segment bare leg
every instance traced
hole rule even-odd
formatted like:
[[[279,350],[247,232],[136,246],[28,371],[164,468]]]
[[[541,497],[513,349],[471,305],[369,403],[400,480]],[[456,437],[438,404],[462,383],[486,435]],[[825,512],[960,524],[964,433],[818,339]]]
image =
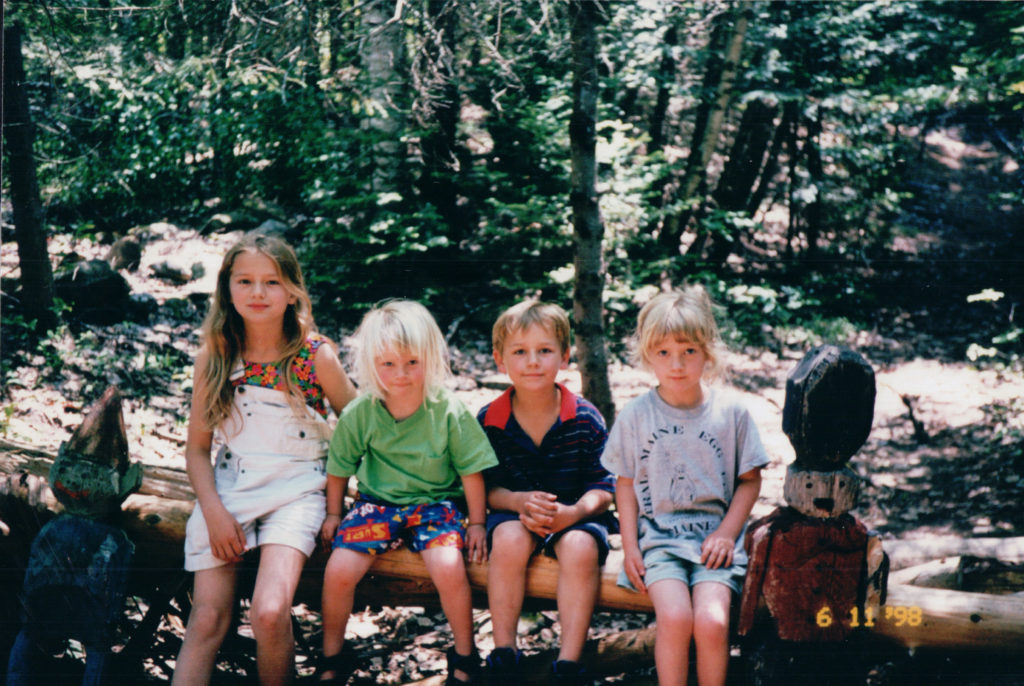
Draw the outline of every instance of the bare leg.
[[[439,593],[441,605],[451,627],[455,652],[461,655],[472,655],[475,651],[472,611],[472,597],[461,549],[446,546],[426,549],[422,551],[421,555],[428,572]],[[455,678],[466,681],[471,677],[461,670],[455,670]]]
[[[194,578],[193,602],[183,643],[177,659],[172,679],[172,686],[202,686],[209,683],[218,650],[230,625],[235,590],[236,570],[233,564],[195,572]]]
[[[691,603],[689,586],[684,582],[673,579],[664,579],[649,586],[648,591],[655,609],[656,619],[655,662],[660,686],[685,686],[687,680],[689,665],[689,649],[693,631],[693,613]]]
[[[564,534],[554,546],[559,563],[557,599],[561,629],[561,644],[558,660],[579,661],[589,628],[599,587],[598,549],[596,540],[590,534],[580,530],[572,530]]]
[[[492,548],[488,567],[487,590],[495,647],[505,647],[515,649],[517,644],[517,627],[522,608],[525,591],[527,565],[536,544],[536,538],[517,520],[504,522],[495,528],[492,535]]]
[[[344,641],[344,633],[353,605],[356,586],[372,565],[373,556],[348,549],[338,548],[331,553],[325,569],[322,597],[323,649],[324,656],[328,657],[340,654]],[[333,673],[329,672],[322,675],[325,679],[333,677]]]
[[[297,584],[307,557],[297,549],[284,545],[268,544],[261,547],[260,561],[252,599],[250,621],[257,645],[257,667],[261,686],[276,686],[291,683],[294,676],[294,641],[291,619],[291,609]]]
[[[693,588],[693,611],[694,619],[693,630],[696,647],[697,673],[700,686],[724,686],[726,679],[729,655],[729,616],[732,592],[728,586],[714,582],[697,583]]]

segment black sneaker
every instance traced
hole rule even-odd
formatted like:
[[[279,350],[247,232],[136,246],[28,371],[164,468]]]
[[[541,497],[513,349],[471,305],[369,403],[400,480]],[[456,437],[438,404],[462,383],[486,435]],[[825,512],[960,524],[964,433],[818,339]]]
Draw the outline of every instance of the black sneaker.
[[[559,660],[552,664],[550,672],[550,683],[554,686],[590,686],[592,681],[588,676],[585,669],[579,662],[566,660]]]
[[[513,648],[502,647],[493,649],[486,660],[485,674],[487,686],[519,686],[521,653]]]

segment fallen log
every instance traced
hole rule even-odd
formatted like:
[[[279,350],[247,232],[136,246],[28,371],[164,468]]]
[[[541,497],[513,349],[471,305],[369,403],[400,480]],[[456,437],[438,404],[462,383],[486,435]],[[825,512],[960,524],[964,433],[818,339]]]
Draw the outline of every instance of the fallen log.
[[[890,570],[895,571],[941,558],[968,555],[981,558],[991,558],[1010,563],[1024,563],[1024,537],[989,538],[962,538],[947,536],[934,536],[915,539],[884,541],[884,547],[890,559]]]
[[[916,587],[890,582],[885,603],[879,610],[873,631],[909,647],[971,648],[997,651],[1024,648],[1024,598]],[[142,489],[127,499],[117,521],[137,546],[132,586],[139,590],[181,570],[184,525],[193,505],[183,470],[145,468]],[[28,545],[43,524],[61,509],[45,481],[51,458],[44,454],[13,450],[8,446],[0,452],[0,518],[10,529],[9,535],[0,537],[0,554],[17,564],[27,559]],[[437,594],[418,556],[405,549],[378,556],[356,602],[370,607],[405,605],[437,607]],[[885,541],[885,550],[898,561],[913,560],[932,553],[939,557],[961,553],[1014,562],[1024,557],[1024,538],[998,539],[929,539],[925,541]],[[648,597],[618,588],[615,582],[621,563],[621,552],[613,549],[604,568],[598,604],[600,610],[652,612]],[[540,608],[554,607],[558,562],[540,555],[531,563],[526,587],[530,605]],[[318,608],[326,552],[318,552],[309,560],[296,600]],[[468,564],[476,607],[486,607],[486,565]],[[185,495],[178,499],[168,494]]]

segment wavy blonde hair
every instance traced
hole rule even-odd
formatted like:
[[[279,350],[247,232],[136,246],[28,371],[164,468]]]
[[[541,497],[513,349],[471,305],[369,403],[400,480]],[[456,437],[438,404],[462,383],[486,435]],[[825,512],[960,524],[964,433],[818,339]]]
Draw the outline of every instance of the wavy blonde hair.
[[[683,288],[661,293],[653,297],[640,311],[636,331],[632,341],[632,357],[634,364],[650,369],[648,355],[652,347],[667,337],[679,339],[684,338],[700,346],[707,357],[706,376],[710,381],[724,377],[725,369],[723,359],[726,349],[714,316],[712,299],[701,285],[692,285]]]
[[[296,254],[286,242],[276,237],[262,234],[251,234],[244,237],[225,253],[217,278],[215,291],[201,329],[201,338],[207,354],[205,365],[197,371],[197,389],[200,397],[208,399],[200,414],[209,430],[213,430],[229,417],[233,408],[233,395],[230,377],[234,368],[242,359],[245,340],[244,321],[231,303],[230,278],[234,264],[239,255],[249,252],[262,254],[274,262],[285,289],[296,301],[285,310],[283,325],[285,343],[281,358],[277,361],[291,405],[296,412],[303,413],[305,403],[292,370],[293,363],[309,335],[316,331],[311,303]]]
[[[414,355],[419,358],[424,367],[425,395],[432,396],[451,375],[448,346],[434,318],[424,306],[414,301],[396,299],[379,303],[364,316],[355,334],[356,353],[354,375],[360,387],[378,398],[383,398],[387,391],[376,371],[375,360],[389,350]]]

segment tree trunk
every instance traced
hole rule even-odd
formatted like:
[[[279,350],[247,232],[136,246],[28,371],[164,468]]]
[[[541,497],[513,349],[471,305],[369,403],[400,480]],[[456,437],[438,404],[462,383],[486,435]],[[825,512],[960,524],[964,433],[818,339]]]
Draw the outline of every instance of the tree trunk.
[[[811,184],[815,189],[814,197],[806,209],[806,221],[805,234],[807,242],[807,260],[813,260],[817,258],[819,247],[818,243],[822,230],[824,172],[820,149],[822,129],[822,108],[819,104],[816,114],[809,124],[805,147],[807,151],[807,164]]]
[[[715,23],[709,48],[709,62],[706,72],[703,87],[705,97],[698,108],[690,152],[682,181],[679,188],[679,198],[693,202],[689,209],[667,219],[659,236],[660,243],[674,254],[678,249],[681,236],[702,202],[696,197],[698,189],[706,185],[707,167],[718,141],[725,115],[732,97],[747,28],[752,10],[752,4],[746,0],[736,5],[731,13],[722,12]]]
[[[33,151],[34,132],[25,85],[26,77],[21,53],[22,29],[18,24],[4,28],[3,56],[4,64],[3,87],[3,133],[8,147],[9,173],[13,214],[21,275],[21,311],[26,320],[35,320],[36,331],[41,333],[51,329],[58,323],[53,307],[54,290],[52,270],[49,259],[44,219]]]
[[[456,155],[456,134],[459,111],[459,94],[455,71],[455,55],[456,7],[446,0],[430,0],[427,7],[428,19],[431,23],[424,32],[426,63],[419,68],[421,82],[417,90],[424,125],[428,130],[422,141],[424,168],[420,186],[423,199],[436,207],[448,228],[448,238],[454,245],[466,237],[467,227],[458,219],[457,198],[458,184],[453,183],[459,167]]]
[[[372,192],[379,193],[395,190],[402,158],[400,138],[404,119],[400,105],[403,87],[401,76],[404,72],[404,53],[402,41],[402,24],[394,18],[396,8],[393,0],[375,0],[366,4],[361,15],[363,33],[366,37],[361,55],[368,90],[365,96],[368,113],[362,125],[371,133],[373,167],[369,176]]]
[[[665,32],[662,42],[662,56],[656,76],[658,88],[655,106],[651,115],[649,128],[650,142],[648,146],[648,154],[661,150],[665,143],[665,122],[670,98],[671,88],[674,83],[674,77],[677,67],[673,49],[678,45],[677,30],[676,26],[670,26]]]
[[[765,154],[773,137],[774,121],[777,106],[758,98],[749,102],[745,109],[729,156],[713,196],[715,204],[719,210],[730,212],[745,212],[755,185],[765,164]],[[729,239],[723,236],[709,236],[710,247],[708,259],[713,263],[720,263],[725,261],[743,237],[742,233]]]
[[[767,196],[768,190],[772,185],[773,179],[779,168],[779,157],[786,140],[787,133],[790,129],[796,113],[791,101],[787,101],[783,106],[781,120],[775,131],[771,145],[762,171],[746,207],[747,212],[752,216],[758,211]]]
[[[603,292],[605,280],[602,246],[604,228],[600,214],[596,184],[596,116],[599,87],[597,68],[597,24],[600,5],[587,0],[573,0],[570,6],[572,21],[573,89],[573,108],[570,129],[572,167],[570,197],[575,235],[575,253],[574,262],[576,274],[574,305],[578,358],[582,379],[582,392],[598,409],[610,425],[613,421],[615,410],[608,376],[603,317]]]

